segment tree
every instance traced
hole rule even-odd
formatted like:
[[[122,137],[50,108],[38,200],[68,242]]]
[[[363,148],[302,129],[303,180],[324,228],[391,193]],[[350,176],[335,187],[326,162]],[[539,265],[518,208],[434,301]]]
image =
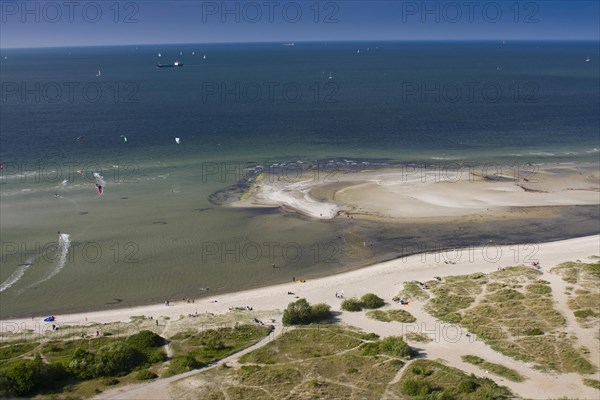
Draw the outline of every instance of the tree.
[[[307,324],[311,322],[311,308],[309,304],[306,299],[299,299],[298,301],[290,303],[284,312],[282,320],[283,324],[287,326],[292,325],[296,325]]]

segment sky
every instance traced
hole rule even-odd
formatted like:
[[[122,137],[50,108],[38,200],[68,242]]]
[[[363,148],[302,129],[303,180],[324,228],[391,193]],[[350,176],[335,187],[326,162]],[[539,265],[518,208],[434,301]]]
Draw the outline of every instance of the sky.
[[[353,0],[330,1],[300,0],[249,0],[231,1],[175,0],[140,0],[134,1],[94,0],[18,1],[0,0],[0,48],[47,47],[144,44],[241,42],[276,42],[376,40],[600,40],[600,2],[596,0],[557,1],[551,0],[525,1],[512,0],[508,1],[462,0],[453,1]]]

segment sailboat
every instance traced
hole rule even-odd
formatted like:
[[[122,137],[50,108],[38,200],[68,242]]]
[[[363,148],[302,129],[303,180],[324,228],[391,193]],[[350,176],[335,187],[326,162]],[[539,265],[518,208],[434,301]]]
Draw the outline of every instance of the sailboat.
[[[158,57],[162,57],[162,54],[160,53],[158,53]]]
[[[96,77],[100,77],[101,76],[101,72],[102,71],[98,70],[96,76]]]
[[[206,55],[204,53],[203,58],[204,59],[206,59]]]
[[[333,79],[332,73],[330,72],[328,79]]]

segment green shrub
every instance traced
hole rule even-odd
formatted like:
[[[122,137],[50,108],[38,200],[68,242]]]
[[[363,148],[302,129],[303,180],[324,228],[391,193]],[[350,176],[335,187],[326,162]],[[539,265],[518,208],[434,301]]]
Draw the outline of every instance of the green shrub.
[[[135,378],[138,380],[149,380],[158,378],[158,375],[151,371],[147,370],[142,370],[137,372]]]
[[[287,326],[292,325],[297,325],[306,324],[310,323],[311,319],[311,308],[308,302],[304,299],[299,299],[298,301],[290,303],[284,312],[282,320],[283,324]]]
[[[427,396],[432,390],[431,386],[427,382],[420,380],[406,379],[401,382],[400,389],[401,393],[412,396]]]
[[[586,319],[584,318],[586,318],[595,316],[595,312],[593,310],[589,309],[581,309],[583,310],[578,310],[574,312],[574,315],[578,318]]]
[[[366,356],[375,356],[381,354],[385,354],[402,358],[409,357],[412,353],[411,347],[407,345],[401,337],[394,336],[390,336],[379,341],[366,343],[361,346],[362,354]]]
[[[411,349],[409,345],[400,337],[396,336],[390,336],[386,337],[379,342],[379,346],[381,351],[393,356],[400,357],[409,357],[411,354]]]
[[[331,311],[330,306],[324,303],[319,303],[311,306],[304,298],[297,301],[290,303],[284,311],[282,321],[285,326],[294,325],[302,325],[320,321],[331,317]]]
[[[365,308],[370,309],[374,309],[379,308],[385,305],[385,303],[383,299],[372,293],[368,293],[364,295],[361,298],[362,307]]]
[[[476,379],[470,378],[465,379],[461,380],[458,386],[458,391],[462,393],[471,393],[476,391],[479,386],[475,380]]]
[[[187,355],[177,356],[173,357],[170,362],[168,372],[172,375],[190,371],[194,369],[202,367],[202,363],[198,362],[192,355],[186,354]]]
[[[331,317],[331,307],[327,304],[323,303],[319,303],[311,306],[311,319],[316,322],[317,321],[325,320]]]
[[[3,367],[0,371],[0,397],[22,397],[35,392],[41,389],[50,388],[66,378],[68,374],[62,364],[44,364],[38,354],[34,360],[20,360]]]
[[[362,311],[363,307],[362,303],[357,299],[355,298],[348,298],[350,299],[345,299],[341,304],[341,309],[346,311],[355,312]]]
[[[100,377],[125,375],[130,372],[136,367],[146,362],[146,356],[137,349],[126,343],[122,342],[113,342],[102,347],[94,354],[78,348],[68,366],[69,371],[79,378],[85,380]]]
[[[109,386],[115,385],[121,382],[117,379],[113,377],[103,378],[102,382],[104,385]]]
[[[143,330],[136,334],[130,336],[126,339],[126,343],[139,350],[142,351],[152,348],[164,346],[165,344],[165,339],[153,332],[148,330]]]

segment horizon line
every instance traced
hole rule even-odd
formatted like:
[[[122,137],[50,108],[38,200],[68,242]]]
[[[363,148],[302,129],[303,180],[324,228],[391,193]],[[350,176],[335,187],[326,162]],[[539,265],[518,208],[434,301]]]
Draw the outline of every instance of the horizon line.
[[[110,47],[119,47],[160,46],[191,45],[239,44],[269,44],[276,43],[281,44],[294,43],[349,43],[368,42],[372,43],[377,42],[507,42],[600,42],[600,39],[566,39],[554,38],[552,39],[510,39],[506,40],[500,39],[345,39],[323,40],[315,40],[283,41],[279,40],[249,41],[196,42],[178,42],[154,43],[101,44],[63,45],[39,46],[11,47],[4,47],[0,46],[0,51],[5,50],[68,48]]]

